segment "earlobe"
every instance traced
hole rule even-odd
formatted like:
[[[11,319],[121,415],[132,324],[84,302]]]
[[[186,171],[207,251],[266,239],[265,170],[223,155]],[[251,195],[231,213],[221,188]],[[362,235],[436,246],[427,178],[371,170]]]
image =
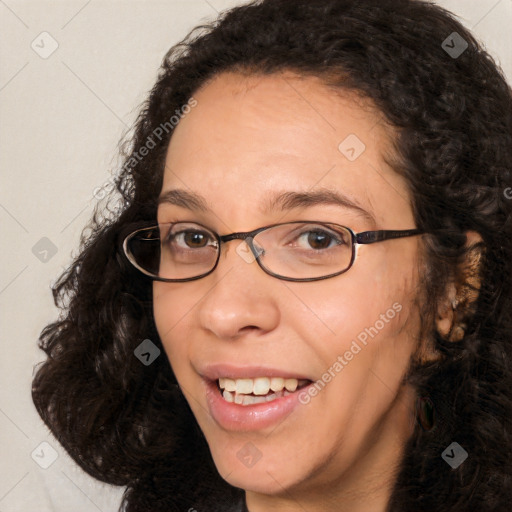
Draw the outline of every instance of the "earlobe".
[[[454,323],[454,312],[456,308],[457,301],[456,296],[456,288],[454,283],[450,283],[447,289],[446,297],[441,302],[438,308],[436,323],[438,332],[444,339],[448,337]]]

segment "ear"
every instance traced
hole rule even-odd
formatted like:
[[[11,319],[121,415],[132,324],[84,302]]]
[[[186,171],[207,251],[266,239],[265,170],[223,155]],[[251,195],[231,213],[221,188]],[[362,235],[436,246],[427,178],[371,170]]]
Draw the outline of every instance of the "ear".
[[[450,341],[460,341],[464,336],[468,320],[475,311],[481,283],[481,259],[483,252],[483,242],[480,234],[474,231],[467,231],[466,236],[466,258],[458,267],[452,281],[447,285],[444,298],[440,302],[437,312],[436,324],[439,333],[446,339]]]
[[[438,332],[445,338],[448,337],[454,322],[454,312],[457,306],[456,297],[457,293],[455,284],[452,282],[447,285],[445,296],[440,302],[437,312],[436,324]]]

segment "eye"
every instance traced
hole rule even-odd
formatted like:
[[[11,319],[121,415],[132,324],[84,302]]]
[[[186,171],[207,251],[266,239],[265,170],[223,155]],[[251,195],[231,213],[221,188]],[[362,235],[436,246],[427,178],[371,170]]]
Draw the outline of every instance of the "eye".
[[[347,245],[348,243],[344,234],[329,230],[323,227],[319,226],[303,231],[294,239],[299,241],[300,248],[309,249],[313,249],[316,251],[326,250],[341,245]]]
[[[307,242],[309,246],[315,249],[325,249],[330,246],[331,242],[335,242],[332,236],[325,232],[318,230],[312,230],[303,234],[300,238]]]
[[[209,246],[216,246],[217,242],[213,235],[207,231],[199,228],[184,228],[181,226],[173,226],[169,231],[165,237],[164,242],[169,245],[174,249],[184,250],[205,248]]]
[[[185,244],[187,248],[201,248],[205,246],[205,243],[209,237],[206,233],[194,230],[184,230],[174,234],[170,234],[168,238],[169,241],[175,242],[179,245],[180,244]]]

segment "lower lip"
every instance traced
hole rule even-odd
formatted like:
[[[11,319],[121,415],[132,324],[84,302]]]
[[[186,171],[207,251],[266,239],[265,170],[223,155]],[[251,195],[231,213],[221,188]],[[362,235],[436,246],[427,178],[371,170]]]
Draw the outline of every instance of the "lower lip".
[[[204,381],[206,388],[206,393],[207,401],[210,413],[214,420],[223,428],[227,430],[244,431],[259,430],[276,424],[281,421],[293,411],[300,403],[298,398],[301,391],[305,390],[307,386],[288,395],[272,400],[274,401],[257,404],[247,405],[246,406],[228,402],[222,398],[216,381]]]

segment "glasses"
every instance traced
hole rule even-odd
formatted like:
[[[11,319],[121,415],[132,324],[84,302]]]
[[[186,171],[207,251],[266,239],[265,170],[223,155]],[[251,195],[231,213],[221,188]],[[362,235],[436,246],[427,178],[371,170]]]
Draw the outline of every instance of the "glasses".
[[[238,246],[237,251],[246,262],[257,261],[262,270],[274,277],[289,281],[312,281],[330,278],[348,271],[355,261],[358,245],[375,243],[387,240],[412,236],[425,233],[419,229],[367,231],[356,233],[347,227],[336,224],[313,221],[296,221],[266,226],[249,232],[238,232],[222,236],[203,225],[193,222],[163,223],[133,231],[123,240],[123,250],[130,263],[144,274],[155,280],[167,282],[179,282],[196,280],[206,276],[214,271],[219,261],[221,244],[234,240],[244,240],[246,244]]]

